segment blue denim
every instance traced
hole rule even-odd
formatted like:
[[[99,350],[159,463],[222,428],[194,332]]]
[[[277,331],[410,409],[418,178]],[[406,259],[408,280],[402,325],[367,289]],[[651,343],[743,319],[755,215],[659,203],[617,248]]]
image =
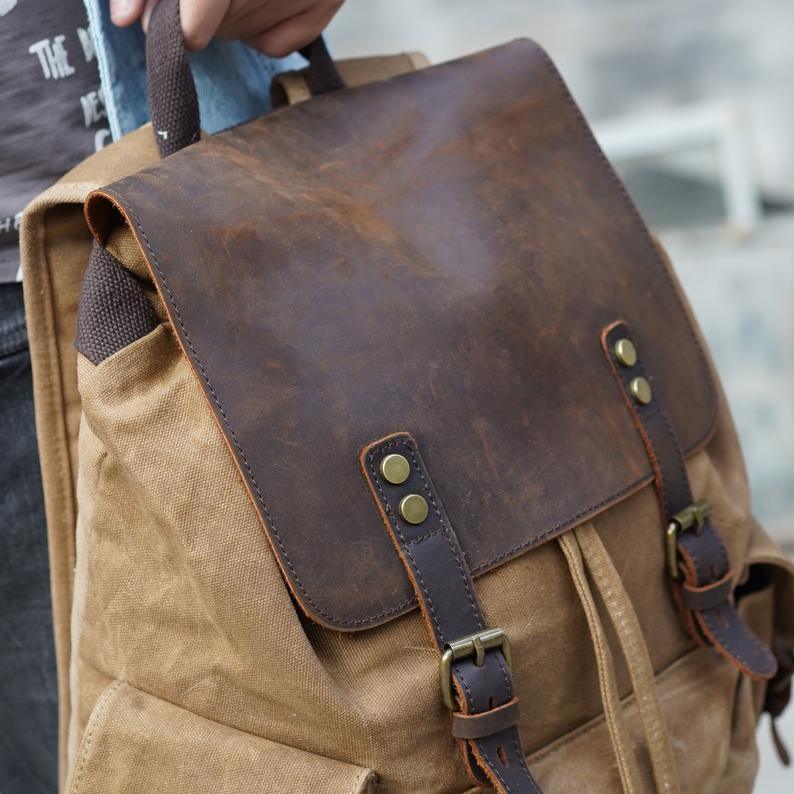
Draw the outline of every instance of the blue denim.
[[[0,459],[0,793],[5,794],[52,794],[57,788],[57,691],[51,617],[47,540],[34,420],[31,366],[26,334],[21,283],[0,284],[0,437],[2,441]]]
[[[57,691],[52,629],[46,528],[35,431],[30,357],[27,344],[21,284],[0,284],[0,526],[0,794],[53,794],[57,789]],[[273,75],[286,69],[300,68],[304,61],[299,55],[279,60],[270,59],[240,43],[214,41],[202,52],[189,55],[199,95],[202,128],[210,134],[240,123],[270,110],[269,85]],[[148,122],[144,35],[139,25],[124,29],[116,28],[110,21],[108,0],[84,0],[92,30],[111,131],[114,140]]]
[[[213,40],[205,50],[189,56],[198,92],[202,130],[212,133],[231,127],[267,112],[270,108],[269,87],[272,76],[278,72],[301,67],[306,62],[298,55],[276,60],[263,55],[242,43]],[[112,136],[114,140],[144,124],[149,119],[146,92],[145,37],[139,24],[120,29],[111,23],[108,0],[84,0],[92,31]]]

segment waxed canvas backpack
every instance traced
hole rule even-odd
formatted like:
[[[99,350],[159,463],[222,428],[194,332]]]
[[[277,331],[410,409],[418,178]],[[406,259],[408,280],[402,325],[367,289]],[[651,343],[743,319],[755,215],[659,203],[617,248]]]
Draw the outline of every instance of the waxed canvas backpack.
[[[463,59],[353,87],[314,44],[313,63],[305,88],[304,100],[221,134],[200,140],[196,97],[178,34],[177,2],[159,3],[148,40],[153,123],[85,164],[24,220],[25,279],[56,595],[56,626],[72,625],[60,645],[65,786],[72,792],[409,792],[751,791],[757,765],[755,725],[763,709],[778,715],[787,701],[794,636],[794,568],[753,519],[741,454],[712,363],[667,259],[651,237],[545,52],[522,40]],[[57,191],[84,190],[92,245]],[[57,312],[57,280],[80,285],[79,307]]]

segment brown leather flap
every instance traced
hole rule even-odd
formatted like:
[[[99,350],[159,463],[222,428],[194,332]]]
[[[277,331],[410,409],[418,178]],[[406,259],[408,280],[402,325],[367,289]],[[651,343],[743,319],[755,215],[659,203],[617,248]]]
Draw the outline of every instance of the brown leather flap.
[[[599,346],[602,327],[620,317],[631,325],[686,451],[703,445],[716,418],[715,392],[703,351],[670,273],[545,53],[532,42],[519,41],[465,59],[301,103],[196,144],[92,197],[88,214],[100,239],[120,209],[142,245],[177,334],[240,467],[290,588],[308,615],[323,624],[348,631],[380,624],[414,606],[411,587],[356,464],[362,446],[397,430],[415,435],[475,575],[552,538],[651,481],[650,465]]]

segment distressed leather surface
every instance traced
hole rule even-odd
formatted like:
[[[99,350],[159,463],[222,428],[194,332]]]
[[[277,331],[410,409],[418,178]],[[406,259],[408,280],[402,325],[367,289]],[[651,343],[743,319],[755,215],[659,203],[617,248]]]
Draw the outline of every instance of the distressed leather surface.
[[[650,463],[621,402],[599,344],[599,330],[618,316],[630,323],[687,455],[703,445],[713,429],[717,398],[700,343],[669,272],[545,53],[532,42],[520,41],[458,61],[302,103],[193,145],[155,166],[95,194],[87,210],[100,240],[120,210],[138,238],[181,343],[229,444],[291,591],[309,616],[325,625],[350,631],[382,623],[416,606],[410,585],[358,471],[357,453],[366,443],[402,429],[418,440],[474,575],[527,551],[624,498],[652,479]]]

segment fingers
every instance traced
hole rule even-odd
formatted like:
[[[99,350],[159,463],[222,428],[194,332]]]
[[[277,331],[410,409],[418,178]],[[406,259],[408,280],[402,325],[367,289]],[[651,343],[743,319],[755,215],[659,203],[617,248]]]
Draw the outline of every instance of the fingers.
[[[180,0],[181,27],[186,46],[192,50],[199,50],[204,48],[215,35],[229,10],[231,0]]]
[[[229,12],[218,29],[217,35],[225,39],[245,39],[266,31],[282,22],[306,11],[316,4],[317,0],[279,0],[267,2],[260,0],[249,0],[249,2],[233,2]]]
[[[289,18],[258,34],[245,36],[245,41],[254,48],[272,57],[282,58],[299,49],[314,40],[325,28],[342,5],[343,0],[318,0],[307,10]]]
[[[258,50],[273,57],[283,57],[309,43],[321,33],[341,6],[344,0],[179,0],[182,31],[186,46],[193,51],[203,49],[216,34],[229,39],[242,39]],[[111,18],[118,26],[127,26],[140,19],[145,30],[147,30],[152,10],[159,0],[110,0]]]
[[[123,27],[131,25],[141,17],[143,11],[145,0],[110,0],[110,9],[111,19],[115,25]]]
[[[180,0],[180,13],[182,34],[186,47],[191,50],[201,50],[210,42],[229,9],[230,0]],[[142,14],[142,28],[147,32],[152,10],[159,0],[139,0],[145,4]]]
[[[153,8],[159,0],[144,0],[144,9],[143,9],[141,21],[144,31],[148,31],[149,23]]]

